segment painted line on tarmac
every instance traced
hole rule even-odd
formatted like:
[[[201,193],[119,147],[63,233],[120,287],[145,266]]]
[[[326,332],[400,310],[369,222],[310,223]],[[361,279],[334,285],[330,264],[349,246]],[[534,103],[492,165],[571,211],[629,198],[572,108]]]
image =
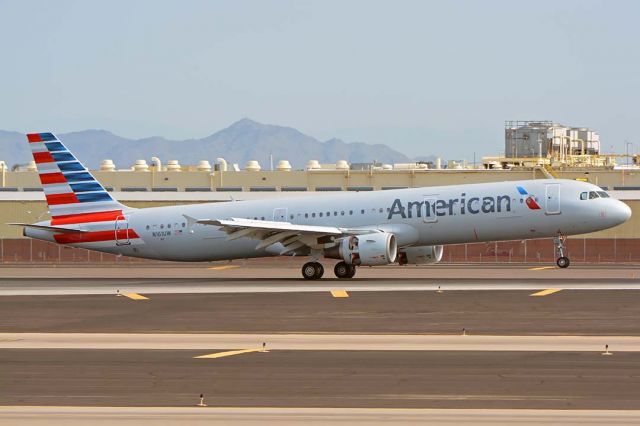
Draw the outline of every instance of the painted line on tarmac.
[[[556,293],[562,290],[563,289],[555,288],[550,288],[534,293],[530,294],[530,296],[537,297],[545,296]]]
[[[250,353],[259,352],[268,352],[267,350],[260,348],[255,348],[251,349],[247,349],[228,351],[209,354],[197,356],[194,357],[194,359],[213,359],[225,357]]]
[[[537,267],[529,268],[529,270],[534,271],[547,270],[552,269],[556,269],[556,267],[554,266],[543,266],[541,267]]]
[[[335,298],[348,298],[349,296],[348,292],[347,291],[343,289],[339,290],[340,289],[334,289],[336,290],[331,290],[331,295]]]
[[[220,266],[216,266],[207,268],[207,269],[212,270],[225,270],[239,268],[239,266],[237,265],[222,265]]]
[[[123,293],[123,296],[133,300],[148,300],[149,298],[137,293]]]
[[[510,351],[547,352],[551,351],[603,353],[606,349],[613,353],[628,352],[640,352],[640,336],[588,336],[570,335],[534,336],[474,335],[401,335],[327,334],[177,334],[101,333],[0,333],[0,349],[121,349],[144,350],[152,349],[171,350],[192,349],[204,354],[216,350],[228,352],[230,348],[257,348],[257,342],[269,342],[270,350],[342,350],[429,351],[457,350],[462,351]]]

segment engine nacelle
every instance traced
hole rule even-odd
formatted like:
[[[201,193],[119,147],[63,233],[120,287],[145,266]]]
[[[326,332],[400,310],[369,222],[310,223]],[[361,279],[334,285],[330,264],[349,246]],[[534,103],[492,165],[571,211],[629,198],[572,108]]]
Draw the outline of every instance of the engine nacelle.
[[[442,259],[443,253],[443,245],[438,245],[436,246],[418,246],[408,247],[400,249],[398,256],[399,265],[412,264],[432,264],[437,263]]]
[[[352,236],[339,240],[337,245],[324,250],[324,256],[328,258],[340,259],[344,261],[348,264],[359,266],[367,266],[384,265],[392,263],[396,260],[398,250],[395,235],[390,233],[382,232],[356,236]]]

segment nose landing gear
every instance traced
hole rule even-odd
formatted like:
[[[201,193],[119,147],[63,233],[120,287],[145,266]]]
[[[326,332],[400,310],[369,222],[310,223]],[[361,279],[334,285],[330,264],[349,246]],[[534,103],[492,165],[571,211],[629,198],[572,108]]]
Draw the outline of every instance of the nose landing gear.
[[[556,262],[559,268],[565,268],[569,267],[570,263],[570,259],[565,256],[565,251],[566,247],[565,244],[566,238],[562,234],[558,234],[558,236],[554,238],[555,250],[556,256],[558,256]]]

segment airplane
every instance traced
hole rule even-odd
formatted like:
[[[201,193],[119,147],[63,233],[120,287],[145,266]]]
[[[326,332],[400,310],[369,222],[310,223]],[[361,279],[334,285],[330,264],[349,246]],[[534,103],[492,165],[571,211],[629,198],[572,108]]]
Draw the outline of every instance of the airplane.
[[[566,256],[565,237],[607,229],[623,223],[631,217],[631,209],[624,203],[611,197],[598,186],[586,182],[558,179],[527,180],[360,192],[322,194],[316,193],[304,198],[281,198],[145,208],[130,208],[116,201],[54,134],[47,132],[27,134],[52,219],[33,223],[13,223],[23,227],[24,236],[71,246],[120,255],[159,260],[189,262],[229,260],[283,255],[312,257],[302,267],[302,277],[310,280],[322,278],[324,271],[320,258],[338,259],[333,272],[340,279],[354,278],[357,267],[392,264],[431,264],[441,261],[444,245],[451,244],[554,237],[558,267],[567,268],[571,260]]]

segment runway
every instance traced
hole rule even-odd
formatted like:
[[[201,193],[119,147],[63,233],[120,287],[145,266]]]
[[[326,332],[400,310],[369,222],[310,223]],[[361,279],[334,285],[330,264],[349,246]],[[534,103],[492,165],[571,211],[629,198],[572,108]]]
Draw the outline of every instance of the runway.
[[[348,298],[333,298],[328,288],[317,292],[291,292],[172,294],[139,292],[148,300],[133,300],[115,295],[115,290],[107,295],[6,296],[0,296],[0,332],[23,333],[41,332],[60,333],[224,333],[272,334],[279,333],[404,334],[462,334],[463,327],[469,335],[640,335],[640,303],[638,290],[563,290],[540,297],[531,297],[540,287],[533,290],[487,291],[478,290],[370,291],[348,290]],[[36,285],[47,286],[44,280]]]
[[[136,406],[185,407],[197,404],[200,394],[204,394],[208,405],[216,407],[296,407],[463,408],[608,409],[637,409],[640,392],[640,352],[617,352],[611,356],[603,356],[597,352],[459,351],[423,351],[275,350],[265,353],[257,352],[215,359],[193,358],[207,352],[199,350],[3,349],[0,353],[0,363],[5,370],[0,377],[0,405],[35,405]]]
[[[561,270],[521,264],[503,268],[485,266],[433,268],[364,268],[355,280],[322,279],[311,283],[298,278],[299,269],[288,266],[191,267],[75,268],[5,269],[0,288],[0,424],[36,423],[46,409],[59,424],[80,424],[103,412],[105,421],[122,425],[156,416],[157,424],[184,416],[194,421],[227,420],[243,424],[319,422],[346,423],[426,422],[461,424],[561,421],[578,424],[637,422],[640,411],[611,411],[640,409],[640,292],[640,276],[634,268],[589,267]],[[190,411],[203,392],[210,408]],[[28,408],[32,405],[86,407],[82,408]],[[112,407],[143,407],[124,412],[110,411]],[[467,415],[459,409],[486,409]]]

